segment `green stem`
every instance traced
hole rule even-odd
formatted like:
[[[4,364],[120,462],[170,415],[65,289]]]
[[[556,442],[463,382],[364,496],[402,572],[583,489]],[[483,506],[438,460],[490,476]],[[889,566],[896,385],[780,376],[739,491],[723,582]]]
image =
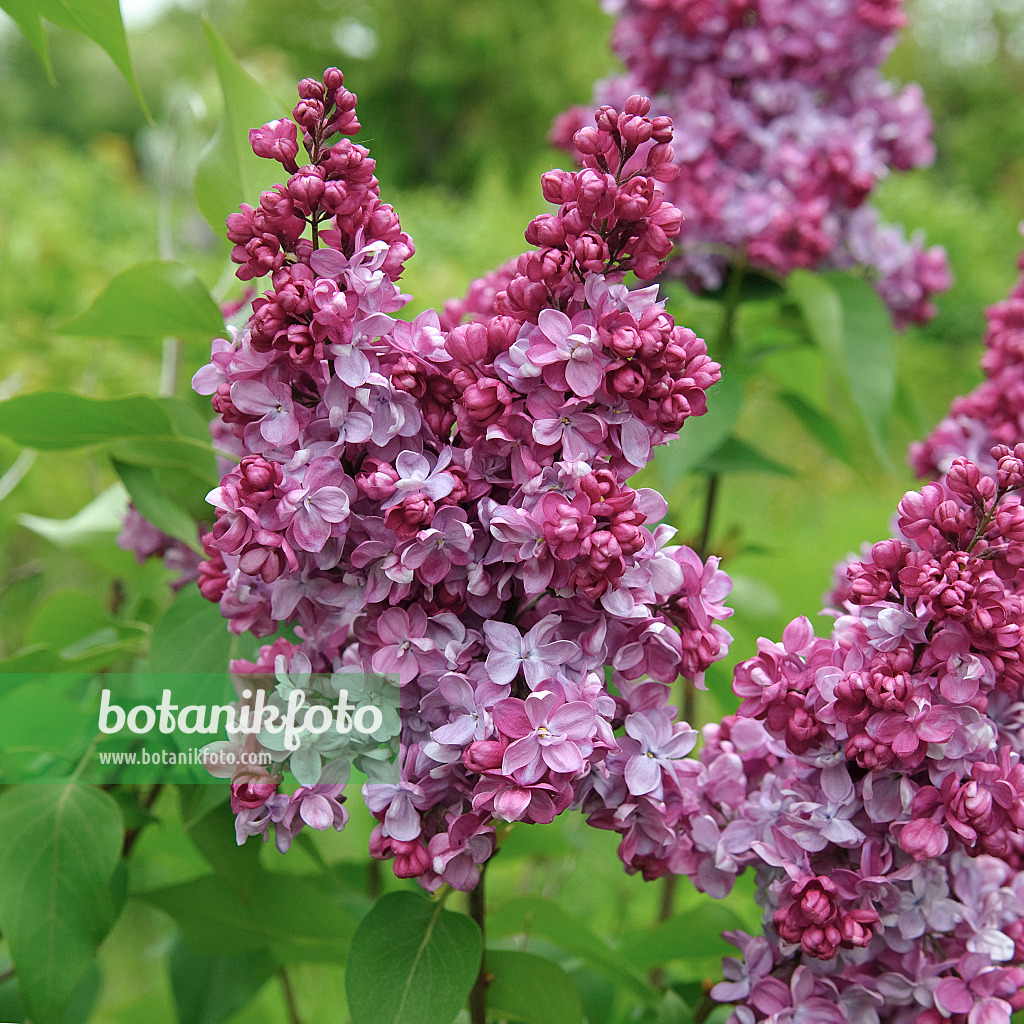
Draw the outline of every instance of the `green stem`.
[[[966,553],[970,553],[984,535],[995,515],[998,507],[1003,497],[1007,491],[1003,489],[999,489],[991,506],[985,510],[973,537],[965,549]]]
[[[745,269],[745,260],[739,254],[730,267],[727,279],[722,320],[714,348],[711,355],[725,368],[730,360],[735,344],[735,324],[740,302],[741,287]],[[702,560],[706,559],[710,551],[720,480],[719,474],[712,473],[708,479],[701,530],[697,552]]]
[[[735,321],[740,303],[741,287],[746,265],[742,256],[737,256],[729,270],[724,301],[723,318],[716,341],[715,350],[710,354],[723,366],[727,363],[731,355],[735,340]]]
[[[181,352],[181,341],[173,336],[163,338],[160,375],[158,387],[158,397],[173,397],[175,391],[178,368]]]
[[[742,254],[737,254],[730,266],[727,279],[722,320],[712,355],[724,368],[730,359],[735,345],[735,324],[740,302],[741,287],[746,264]],[[697,544],[697,553],[702,561],[706,560],[711,551],[715,515],[718,505],[720,475],[712,472],[707,479],[701,530]],[[673,917],[676,886],[676,876],[668,875],[664,880],[658,915],[658,922],[663,922]],[[682,719],[696,728],[698,711],[696,688],[691,680],[683,680]]]
[[[370,898],[375,899],[380,895],[382,884],[382,876],[380,862],[374,858],[370,858],[367,867],[367,876],[366,883],[367,893]]]
[[[674,898],[679,876],[671,874],[665,877],[662,892],[661,902],[659,907],[658,922],[663,923],[672,917],[674,909]]]
[[[122,856],[127,860],[145,825],[126,830],[123,843]],[[139,803],[140,809],[146,812],[150,811],[158,798],[163,787],[163,783],[155,783],[145,797]]]
[[[485,948],[486,942],[485,919],[486,912],[485,901],[485,864],[481,869],[479,882],[475,888],[468,893],[469,914],[477,924],[480,930],[483,948],[480,969],[468,1002],[471,1024],[486,1024],[486,992],[488,981],[486,970],[486,957]]]
[[[702,561],[706,559],[710,551],[710,543],[720,483],[720,476],[716,473],[712,473],[708,478],[701,533],[699,538],[697,552]]]

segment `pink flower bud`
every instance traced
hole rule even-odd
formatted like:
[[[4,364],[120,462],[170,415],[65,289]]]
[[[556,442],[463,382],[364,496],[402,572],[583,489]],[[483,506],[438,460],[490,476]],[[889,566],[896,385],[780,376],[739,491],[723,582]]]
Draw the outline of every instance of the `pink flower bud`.
[[[306,78],[299,82],[297,90],[301,99],[310,99],[323,100],[325,95],[325,91],[321,82],[311,78]]]
[[[424,874],[430,868],[431,860],[426,844],[421,839],[406,841],[391,839],[390,844],[394,855],[393,870],[396,878],[415,878]]]
[[[978,494],[977,488],[981,475],[978,467],[965,458],[956,458],[952,464],[946,478],[947,485],[952,492],[968,502],[973,501]]]
[[[900,830],[899,839],[901,848],[917,861],[929,860],[939,856],[945,851],[948,845],[948,837],[941,825],[928,819],[918,819],[910,822]]]
[[[391,506],[386,512],[384,518],[384,524],[402,540],[412,539],[422,529],[427,528],[435,515],[435,503],[425,495],[417,493],[406,496],[399,504]]]
[[[573,144],[579,152],[585,155],[595,155],[601,152],[602,150],[600,133],[595,128],[588,126],[577,131],[573,138]]]
[[[647,115],[651,108],[651,101],[647,96],[639,94],[634,94],[627,98],[624,105],[624,112],[629,115],[637,115],[642,117]]]
[[[608,105],[603,105],[596,111],[594,119],[598,129],[604,132],[613,132],[617,129],[618,117],[618,112],[612,107]]]
[[[507,745],[497,740],[485,740],[471,743],[463,752],[463,764],[472,772],[481,773],[489,771],[500,771]]]
[[[324,103],[317,99],[301,99],[293,109],[294,120],[308,132],[312,132],[320,123],[324,115]]]
[[[501,417],[504,411],[513,401],[512,396],[508,389],[501,381],[494,378],[482,378],[465,390],[462,396],[462,405],[471,421],[478,427],[485,426]]]
[[[1024,506],[1018,501],[1012,503],[1007,499],[1000,506],[995,517],[996,525],[1000,535],[1006,540],[1014,542],[1024,542]]]
[[[545,200],[556,205],[575,199],[577,190],[572,176],[569,172],[562,170],[551,170],[542,175],[542,193]]]
[[[249,135],[250,143],[255,154],[259,157],[276,160],[285,166],[291,173],[298,169],[295,161],[298,151],[296,123],[288,119],[280,119],[269,122],[258,129],[251,129]]]
[[[391,464],[376,458],[371,457],[364,460],[361,470],[355,475],[356,482],[361,491],[371,500],[376,501],[384,500],[394,494],[396,489],[395,485],[399,478],[399,474]]]
[[[452,357],[464,365],[471,365],[481,361],[486,357],[488,349],[487,329],[485,325],[478,323],[472,323],[458,326],[449,332],[445,340],[445,348]]]
[[[289,179],[286,187],[289,197],[298,205],[308,213],[315,209],[323,196],[325,188],[323,168],[315,165],[307,165],[301,169]]]

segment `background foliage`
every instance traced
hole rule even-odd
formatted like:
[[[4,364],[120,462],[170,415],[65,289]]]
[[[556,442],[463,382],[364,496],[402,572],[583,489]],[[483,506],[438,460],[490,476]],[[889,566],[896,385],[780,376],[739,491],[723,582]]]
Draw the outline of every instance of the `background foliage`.
[[[751,653],[757,635],[777,636],[790,617],[819,606],[831,564],[865,540],[883,536],[895,501],[910,482],[904,451],[975,381],[983,308],[1011,285],[1024,207],[1024,67],[1011,16],[990,11],[986,49],[955,47],[964,27],[939,0],[919,0],[914,31],[891,58],[891,74],[923,84],[937,122],[938,159],[933,169],[888,182],[879,201],[884,213],[947,246],[958,281],[932,324],[896,339],[900,388],[882,453],[875,452],[814,350],[764,333],[763,324],[782,324],[794,294],[744,303],[737,322],[739,350],[764,371],[750,386],[736,433],[785,464],[786,473],[736,473],[725,478],[716,544],[735,580],[734,661]],[[116,275],[143,260],[175,259],[193,269],[218,300],[238,295],[223,241],[201,216],[192,193],[195,171],[223,113],[220,84],[197,11],[173,7],[128,37],[136,72],[152,121],[106,54],[75,31],[47,27],[55,87],[29,41],[7,25],[0,39],[0,290],[0,397],[55,388],[97,398],[174,391],[181,401],[149,412],[174,423],[167,435],[187,446],[206,404],[189,398],[188,379],[209,353],[203,331],[183,331],[172,381],[161,336],[120,318],[116,302],[98,324],[74,320]],[[204,8],[226,42],[283,110],[295,79],[338,63],[360,98],[360,116],[386,193],[418,247],[404,282],[419,311],[463,292],[468,280],[521,251],[524,224],[541,208],[538,174],[564,159],[543,142],[554,114],[589,97],[593,80],[616,69],[606,43],[610,23],[593,0],[537,0],[533,4],[426,0],[220,0]],[[378,893],[408,888],[364,863],[371,821],[353,800],[353,820],[342,836],[317,836],[283,860],[271,849],[233,849],[229,816],[204,793],[159,792],[150,806],[109,794],[67,797],[47,790],[68,822],[84,816],[98,823],[88,869],[75,890],[91,893],[82,929],[63,921],[64,962],[83,966],[77,987],[34,1009],[40,1021],[159,1022],[337,1021],[344,1018],[345,954],[359,920]],[[614,1022],[653,998],[647,972],[662,969],[692,1004],[726,948],[716,936],[736,918],[755,929],[759,915],[746,889],[709,914],[693,891],[679,891],[676,916],[653,931],[660,891],[622,873],[613,839],[570,816],[548,828],[515,827],[489,874],[489,944],[503,950],[496,997],[510,1020]],[[217,630],[217,610],[187,594],[169,612],[168,572],[154,561],[141,567],[111,543],[125,498],[102,437],[86,434],[44,451],[39,436],[8,430],[0,453],[0,668],[111,667],[149,650],[166,659],[199,630]],[[690,540],[700,531],[700,483],[667,460],[659,473],[676,523]],[[844,440],[809,439],[798,401],[778,403],[780,388],[846,412]],[[0,889],[32,849],[61,857],[62,832],[7,843],[0,865]],[[715,338],[719,308],[676,289],[671,294],[676,319]],[[24,1020],[23,996],[6,966],[19,951],[0,941],[0,1019]],[[520,1005],[523,982],[545,978],[547,991],[579,994]],[[0,830],[25,818],[14,791],[0,798]],[[154,448],[135,448],[119,458],[156,475]],[[685,1012],[666,996],[649,1020],[686,1021]],[[253,646],[224,636],[208,656],[222,659]],[[719,703],[728,708],[728,671],[722,666],[712,682]],[[39,961],[40,985],[53,985],[58,965]]]

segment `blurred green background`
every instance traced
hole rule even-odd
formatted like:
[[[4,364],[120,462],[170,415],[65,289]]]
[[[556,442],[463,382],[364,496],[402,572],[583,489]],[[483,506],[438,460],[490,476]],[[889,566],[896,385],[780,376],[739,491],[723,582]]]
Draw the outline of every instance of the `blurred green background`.
[[[938,157],[933,169],[892,178],[877,197],[885,215],[947,247],[957,281],[932,324],[899,337],[902,395],[889,432],[889,465],[870,456],[866,441],[850,468],[815,445],[772,397],[768,380],[751,391],[739,431],[793,470],[790,476],[745,474],[726,479],[715,547],[736,581],[733,662],[752,653],[757,635],[777,637],[792,615],[817,613],[835,561],[867,541],[882,538],[899,496],[913,484],[904,451],[943,415],[951,398],[977,383],[984,306],[1003,297],[1015,279],[1024,204],[1024,33],[1019,0],[920,0],[909,7],[913,26],[889,62],[894,78],[922,83],[935,117]],[[538,175],[565,160],[544,141],[553,117],[568,106],[589,101],[593,82],[618,68],[608,46],[611,21],[592,0],[222,0],[202,6],[249,70],[287,109],[296,80],[336,63],[360,99],[361,137],[377,160],[384,198],[393,204],[418,247],[403,282],[417,312],[464,292],[469,281],[522,250],[525,223],[542,209]],[[192,202],[192,171],[218,120],[220,97],[195,3],[140,13],[128,36],[136,70],[155,122],[149,123],[110,60],[92,43],[67,31],[49,31],[57,86],[51,86],[34,52],[7,21],[0,27],[0,398],[43,387],[101,396],[157,392],[162,339],[135,345],[62,336],[58,324],[85,308],[112,275],[145,258],[175,258],[194,267],[221,300],[240,293],[226,262],[227,244],[211,232]],[[103,459],[27,454],[0,440],[0,659],[56,623],[53,595],[69,586],[97,607],[145,624],[168,602],[166,571],[152,563],[140,569],[112,544],[111,522],[101,511],[61,547],[44,538],[26,517],[71,518],[114,482]],[[624,875],[614,853],[615,839],[570,817],[551,829],[519,828],[492,871],[491,898],[534,892],[557,898],[609,934],[619,935],[654,918],[656,890]],[[165,960],[174,932],[160,914],[134,902],[104,948],[104,985],[94,1022],[173,1021]],[[203,874],[203,862],[180,832],[163,826],[143,833],[134,859],[148,875],[131,881],[142,888]],[[337,1020],[339,967],[304,964],[293,975],[304,1022]],[[700,528],[700,483],[660,479],[656,466],[649,476],[669,496],[672,520],[691,541]],[[795,376],[824,404],[832,398],[819,361],[811,355],[765,363],[769,376]],[[328,860],[358,864],[370,825],[359,814],[344,836],[316,837]],[[716,324],[707,306],[675,288],[670,308],[677,320],[713,334]],[[282,991],[269,984],[236,1021],[283,1020]],[[209,348],[191,344],[182,355],[176,387],[182,394]],[[717,703],[727,707],[728,671],[712,673]],[[277,870],[309,869],[302,852],[284,862],[266,850]],[[160,815],[173,823],[176,812],[170,796]],[[709,700],[703,718],[719,714]]]

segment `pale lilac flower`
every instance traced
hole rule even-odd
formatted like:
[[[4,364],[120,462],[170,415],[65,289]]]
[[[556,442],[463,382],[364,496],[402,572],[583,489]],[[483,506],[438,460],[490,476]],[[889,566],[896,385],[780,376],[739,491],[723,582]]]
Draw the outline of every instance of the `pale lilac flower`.
[[[299,437],[300,426],[294,408],[291,390],[285,383],[277,382],[269,386],[254,380],[241,380],[231,385],[231,401],[240,412],[259,418],[259,431],[265,440],[273,444],[285,445],[295,441]]]
[[[529,630],[524,636],[514,624],[489,620],[483,624],[488,649],[486,667],[491,679],[496,683],[509,684],[522,671],[527,684],[532,689],[536,689],[545,679],[553,677],[559,667],[568,664],[579,652],[578,646],[571,641],[549,639],[559,625],[557,616],[548,616]]]

